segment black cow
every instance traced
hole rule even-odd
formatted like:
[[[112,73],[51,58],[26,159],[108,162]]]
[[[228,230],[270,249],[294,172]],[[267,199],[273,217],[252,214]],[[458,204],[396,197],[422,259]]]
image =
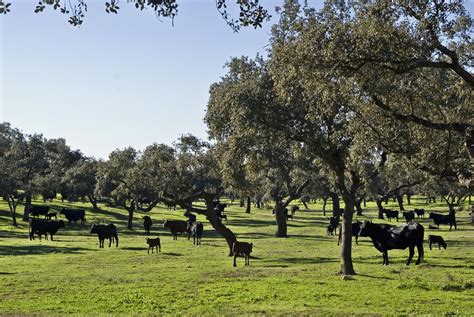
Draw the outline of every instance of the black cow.
[[[188,217],[188,223],[191,224],[195,222],[196,222],[197,218],[192,212],[187,211],[182,215],[185,216],[187,219]]]
[[[146,234],[149,234],[150,232],[151,227],[153,223],[151,218],[149,217],[151,216],[144,216],[143,219],[143,224]]]
[[[437,227],[439,230],[439,225],[442,224],[450,225],[449,231],[450,230],[451,230],[454,225],[455,229],[456,230],[457,230],[457,226],[455,216],[455,212],[453,211],[449,211],[451,212],[447,215],[440,214],[436,213],[429,213],[429,219],[432,219],[434,223]]]
[[[428,235],[428,241],[430,250],[432,250],[432,243],[437,243],[440,250],[442,245],[445,250],[447,246],[447,245],[443,238],[441,236],[435,235]]]
[[[287,220],[291,218],[293,221],[293,217],[292,213],[291,216],[288,212],[288,208],[285,208],[284,211],[285,217],[286,215]]]
[[[190,231],[188,227],[188,223],[186,221],[180,220],[165,220],[164,224],[162,225],[166,228],[169,228],[171,233],[173,236],[173,240],[177,240],[177,234],[180,233],[187,233],[188,235],[188,241],[190,238]]]
[[[74,209],[62,208],[60,214],[64,215],[68,221],[69,226],[73,221],[76,224],[77,221],[80,220],[82,225],[85,221],[85,210],[81,209]]]
[[[359,235],[363,237],[370,237],[376,249],[383,253],[383,265],[389,265],[388,256],[388,250],[395,249],[404,249],[409,248],[409,257],[406,263],[406,266],[410,264],[414,254],[414,248],[417,247],[418,253],[418,258],[415,264],[419,264],[423,258],[424,254],[423,248],[424,228],[421,224],[415,222],[401,226],[396,226],[385,224],[375,224],[366,220],[361,225]]]
[[[190,233],[193,237],[193,244],[200,245],[203,231],[203,224],[200,222],[195,222],[191,223],[188,223],[188,229]]]
[[[105,239],[109,239],[109,247],[111,247],[111,245],[115,238],[116,246],[117,248],[118,246],[119,240],[118,238],[116,226],[113,224],[102,225],[98,224],[93,224],[90,233],[94,235],[94,233],[98,235],[99,243],[99,248],[104,248],[104,241]]]
[[[250,255],[253,249],[253,244],[251,243],[235,241],[233,244],[232,248],[232,252],[234,257],[233,266],[236,267],[236,257],[239,256],[243,256],[245,259],[245,266],[249,265],[249,261]]]
[[[301,210],[300,209],[299,206],[293,205],[291,208],[291,213],[293,216],[296,212],[297,211]]]
[[[358,244],[358,240],[360,228],[360,225],[363,223],[359,221],[354,222],[356,223],[352,223],[352,236],[356,237],[355,238],[356,244]],[[338,245],[341,243],[342,239],[342,224],[340,224],[339,227]]]
[[[333,210],[333,217],[341,217],[343,214],[344,213],[344,209],[341,208],[337,210]]]
[[[414,221],[415,215],[416,214],[412,211],[408,211],[410,212],[403,212],[403,216],[406,220],[407,223]]]
[[[329,219],[329,223],[327,229],[327,235],[332,235],[337,233],[336,231],[339,226],[340,222],[340,218],[338,217],[334,217],[334,216],[330,218]]]
[[[55,235],[60,228],[65,228],[64,221],[61,220],[57,221],[52,221],[32,218],[29,222],[29,236],[30,240],[35,240],[34,235],[37,234],[40,240],[42,235],[44,234],[46,240],[48,232],[50,235],[51,241],[53,241],[53,235]]]
[[[399,212],[400,211],[396,210],[383,209],[383,212],[386,216],[389,221],[391,221],[391,219],[396,218],[397,222],[399,221]]]
[[[29,210],[30,214],[34,217],[38,217],[40,215],[44,215],[45,217],[46,218],[50,208],[49,206],[31,206]]]
[[[415,214],[416,212],[417,217],[419,217],[424,218],[425,210],[423,209],[414,209]]]

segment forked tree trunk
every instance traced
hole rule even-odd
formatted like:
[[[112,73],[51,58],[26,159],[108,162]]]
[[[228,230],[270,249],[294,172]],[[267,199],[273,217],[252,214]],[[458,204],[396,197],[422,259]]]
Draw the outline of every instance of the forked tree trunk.
[[[284,205],[280,202],[276,202],[275,207],[275,217],[277,225],[277,230],[275,233],[275,237],[287,237],[287,217],[285,213],[285,209]]]
[[[97,199],[96,200],[93,196],[89,195],[87,196],[88,198],[90,203],[92,204],[93,208],[94,211],[98,211],[99,210],[98,206]]]
[[[17,203],[16,203],[14,198],[6,197],[8,202],[10,213],[12,220],[12,225],[16,227],[17,226],[16,215],[16,211]]]
[[[251,211],[251,197],[249,196],[247,196],[246,201],[246,209],[245,213],[250,213]]]

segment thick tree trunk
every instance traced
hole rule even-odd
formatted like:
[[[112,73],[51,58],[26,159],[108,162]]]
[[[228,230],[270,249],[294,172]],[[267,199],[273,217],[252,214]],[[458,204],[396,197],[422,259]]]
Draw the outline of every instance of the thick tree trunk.
[[[326,210],[327,200],[328,198],[326,197],[321,198],[323,199],[323,215],[326,216]]]
[[[365,196],[363,199],[363,206],[366,207],[367,207],[366,203],[367,203]]]
[[[361,205],[363,198],[359,198],[361,199],[357,199],[355,203],[356,211],[357,209],[357,214],[358,216],[362,216],[363,215],[362,213],[363,211]]]
[[[378,209],[378,219],[384,219],[383,214],[383,212],[382,199],[377,198],[376,201],[376,202]]]
[[[334,213],[339,213],[340,207],[340,200],[337,193],[333,192],[329,192],[329,196],[331,197],[332,203],[332,208]]]
[[[275,233],[275,237],[287,237],[287,217],[285,213],[285,208],[281,202],[276,202],[275,207],[275,217],[277,225],[277,230]]]
[[[350,197],[348,196],[343,198],[345,205],[343,220],[342,225],[342,234],[341,257],[341,269],[340,273],[343,275],[356,275],[355,271],[353,267],[352,256],[352,223],[354,207],[355,197]]]
[[[247,196],[246,201],[246,208],[245,213],[251,213],[251,197],[249,196]]]
[[[207,219],[212,226],[226,241],[228,245],[229,249],[229,256],[233,255],[232,251],[232,247],[235,241],[237,241],[235,234],[223,224],[220,218],[216,216],[215,212],[214,212],[211,207],[211,210],[208,209],[206,216]]]
[[[25,204],[23,217],[23,221],[28,221],[29,219],[29,211],[31,206],[32,198],[32,194],[30,193],[26,193],[25,196]]]
[[[128,214],[127,227],[130,231],[131,230],[133,226],[133,220],[134,210],[132,209],[126,209],[128,210]]]
[[[245,204],[244,199],[243,197],[240,198],[239,207],[243,208]]]
[[[14,200],[14,198],[11,198],[11,201],[9,197],[7,197],[9,207],[10,211],[10,214],[12,218],[12,225],[16,227],[17,226],[16,215],[16,209],[17,205]]]
[[[395,193],[395,197],[398,203],[399,207],[400,210],[403,211],[405,210],[403,204],[403,196],[397,193],[396,195]]]

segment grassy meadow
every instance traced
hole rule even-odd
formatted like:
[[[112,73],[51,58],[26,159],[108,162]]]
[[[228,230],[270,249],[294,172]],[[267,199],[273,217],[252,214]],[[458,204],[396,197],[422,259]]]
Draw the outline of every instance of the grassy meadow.
[[[65,314],[94,315],[234,315],[249,314],[290,315],[333,315],[356,314],[381,315],[391,314],[472,315],[474,310],[474,226],[470,225],[468,208],[457,213],[458,230],[449,232],[447,225],[438,230],[428,230],[429,218],[420,220],[425,227],[425,240],[430,233],[443,235],[448,245],[447,250],[429,249],[425,241],[425,262],[420,265],[405,266],[408,250],[389,251],[390,266],[382,266],[382,257],[368,238],[360,238],[358,246],[353,241],[353,256],[355,269],[358,274],[351,280],[343,281],[336,273],[339,269],[339,250],[335,236],[326,236],[326,225],[328,221],[321,211],[321,203],[310,205],[310,210],[301,209],[289,223],[289,238],[274,238],[275,224],[270,209],[252,209],[252,214],[245,214],[243,209],[234,204],[227,209],[228,227],[235,232],[239,240],[254,242],[254,251],[249,267],[244,267],[244,258],[238,258],[237,267],[232,267],[232,258],[227,256],[227,245],[201,215],[197,219],[205,224],[202,245],[196,247],[182,234],[176,242],[162,226],[164,219],[183,219],[183,210],[169,211],[161,207],[155,208],[150,214],[154,222],[151,237],[160,236],[162,245],[162,253],[148,254],[142,222],[143,213],[135,212],[134,231],[126,230],[127,213],[123,210],[101,206],[102,210],[95,213],[87,209],[87,225],[67,226],[57,234],[54,241],[29,241],[28,236],[28,225],[19,218],[19,228],[12,227],[7,204],[0,202],[0,313],[7,315],[61,315]],[[97,236],[89,234],[91,222],[115,222],[119,231],[119,247],[99,249]],[[445,204],[424,205],[424,200],[413,198],[409,210],[416,207],[447,212]],[[63,206],[89,208],[88,204],[66,203],[57,200],[47,204],[58,209]],[[365,215],[376,220],[375,204],[370,202],[364,210]],[[390,202],[388,207],[396,208],[395,203]],[[23,206],[19,206],[19,214],[23,213]]]

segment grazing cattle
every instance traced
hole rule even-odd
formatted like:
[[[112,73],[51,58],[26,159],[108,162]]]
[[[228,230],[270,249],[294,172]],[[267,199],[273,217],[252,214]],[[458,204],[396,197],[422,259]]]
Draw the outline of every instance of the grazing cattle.
[[[149,217],[151,216],[144,216],[143,219],[143,224],[146,234],[149,234],[150,232],[151,227],[153,223],[151,218]]]
[[[293,215],[297,212],[295,211],[299,211],[301,209],[297,206],[295,205],[291,207],[291,215]]]
[[[359,221],[354,222],[356,223],[352,223],[352,236],[356,237],[355,238],[356,244],[358,244],[359,230],[360,232],[360,225],[363,223]],[[341,225],[340,223],[339,228],[338,244],[339,246],[342,240],[342,224]]]
[[[245,266],[249,265],[249,259],[253,248],[253,244],[251,243],[235,241],[233,244],[232,248],[232,252],[234,256],[233,266],[236,267],[236,257],[239,256],[243,256],[245,259]]]
[[[60,214],[64,215],[68,221],[69,226],[71,223],[72,222],[76,223],[79,219],[80,220],[82,225],[85,221],[85,210],[81,209],[74,209],[62,208]]]
[[[180,233],[187,233],[188,235],[188,241],[190,238],[190,231],[188,228],[188,224],[186,221],[180,220],[165,220],[164,224],[162,225],[166,228],[169,228],[174,240],[177,240],[177,234]]]
[[[451,230],[454,225],[455,229],[456,230],[457,230],[457,226],[455,216],[455,212],[453,211],[449,211],[451,212],[447,215],[440,214],[436,213],[429,213],[429,219],[432,219],[434,223],[437,227],[439,230],[439,225],[442,224],[450,225],[449,231],[450,230]]]
[[[415,214],[416,212],[417,217],[419,217],[424,218],[425,210],[423,209],[414,209]]]
[[[57,213],[53,212],[55,213],[49,213],[45,216],[50,220],[54,217],[56,220],[57,218]]]
[[[428,235],[428,241],[430,250],[432,250],[432,244],[437,242],[439,249],[441,249],[441,245],[445,250],[447,246],[447,245],[442,237],[437,235]]]
[[[40,241],[43,234],[44,234],[46,240],[48,232],[50,235],[51,241],[53,241],[53,235],[55,235],[59,229],[65,227],[64,222],[61,220],[57,221],[53,221],[37,219],[30,219],[29,224],[29,236],[30,240],[34,240],[34,234],[38,234]]]
[[[31,206],[29,210],[30,214],[34,217],[38,217],[40,215],[44,215],[46,218],[50,208],[49,206]]]
[[[361,225],[359,235],[363,237],[371,237],[374,247],[378,250],[383,253],[383,265],[389,265],[388,256],[388,250],[395,249],[404,249],[409,248],[409,257],[406,263],[406,266],[410,264],[414,254],[414,248],[417,247],[418,253],[418,258],[415,264],[419,264],[423,258],[424,254],[423,247],[424,229],[422,225],[416,222],[400,226],[396,226],[385,224],[375,224],[366,220]]]
[[[149,238],[146,239],[146,243],[148,244],[148,253],[147,251],[148,255],[151,247],[152,253],[153,253],[154,248],[156,247],[157,253],[160,252],[161,252],[161,248],[160,239],[159,237],[153,239]]]
[[[327,235],[334,235],[338,232],[335,230],[339,227],[340,219],[339,217],[334,217],[329,218],[329,223],[327,227]]]
[[[48,201],[52,202],[51,201],[56,198],[56,192],[50,192],[48,193],[44,193],[42,194],[43,198],[44,203],[45,202]]]
[[[408,211],[410,212],[403,212],[403,216],[406,220],[407,223],[414,221],[415,215],[416,214],[412,211]]]
[[[188,223],[188,229],[190,233],[193,237],[193,244],[200,245],[203,231],[203,224],[200,222],[195,222],[191,223]]]
[[[119,240],[118,238],[116,226],[113,224],[102,225],[98,224],[93,224],[90,233],[94,235],[94,233],[98,235],[99,243],[99,248],[104,248],[104,241],[105,239],[109,239],[109,247],[111,247],[111,245],[115,238],[116,246],[117,248],[118,246]]]
[[[391,221],[391,219],[396,218],[397,222],[399,221],[399,212],[400,211],[396,210],[383,209],[383,212],[386,216],[389,221]]]

